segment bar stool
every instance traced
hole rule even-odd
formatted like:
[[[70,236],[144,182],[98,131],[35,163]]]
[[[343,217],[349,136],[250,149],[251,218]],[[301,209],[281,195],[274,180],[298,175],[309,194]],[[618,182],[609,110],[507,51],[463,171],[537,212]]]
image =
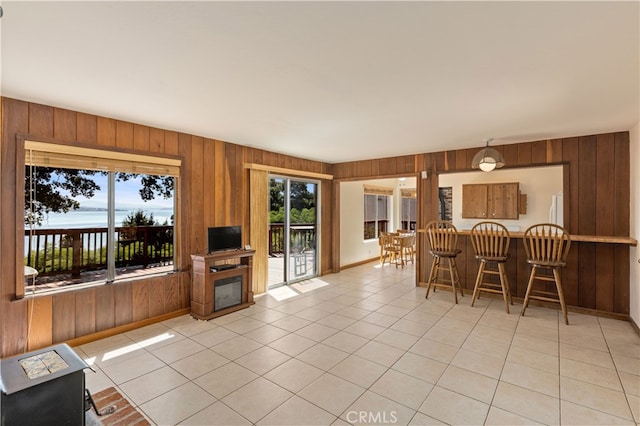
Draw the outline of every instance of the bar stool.
[[[509,256],[508,252],[510,243],[510,235],[506,227],[496,222],[485,221],[477,224],[471,229],[471,240],[476,259],[480,261],[471,304],[472,307],[480,293],[483,292],[502,294],[504,300],[506,313],[510,313],[509,308],[509,304],[513,304],[510,288],[505,270],[505,264]],[[484,282],[484,274],[498,275],[500,280],[500,285]],[[488,269],[487,264],[497,264],[497,270]]]
[[[429,247],[429,252],[433,257],[433,261],[428,280],[427,292],[425,298],[428,298],[429,292],[433,285],[434,293],[436,287],[451,287],[454,295],[454,300],[457,305],[458,301],[457,292],[464,296],[460,283],[456,262],[456,257],[462,251],[457,246],[458,233],[456,227],[448,221],[436,220],[428,223],[425,230]],[[443,282],[437,282],[438,272],[442,270],[449,273],[449,278],[448,280],[443,277]],[[447,259],[447,266],[441,266],[441,259]]]
[[[531,226],[524,233],[523,240],[528,262],[532,267],[521,314],[524,315],[530,299],[560,303],[566,324],[569,325],[567,311],[561,282],[560,269],[565,266],[571,242],[570,236],[564,228],[555,224],[545,223]],[[556,292],[534,290],[534,280],[555,282]],[[540,270],[552,270],[552,276],[547,274],[538,274]]]

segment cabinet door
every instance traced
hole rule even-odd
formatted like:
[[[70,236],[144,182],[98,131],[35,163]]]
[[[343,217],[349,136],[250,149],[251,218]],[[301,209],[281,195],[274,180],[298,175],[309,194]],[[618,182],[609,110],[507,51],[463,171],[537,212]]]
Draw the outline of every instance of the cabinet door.
[[[483,219],[487,218],[488,206],[488,185],[484,184],[463,184],[462,187],[463,194],[462,199],[462,218],[476,218]]]
[[[490,219],[519,219],[519,210],[518,206],[519,198],[519,183],[498,183],[490,185],[489,194],[489,211],[491,212]]]

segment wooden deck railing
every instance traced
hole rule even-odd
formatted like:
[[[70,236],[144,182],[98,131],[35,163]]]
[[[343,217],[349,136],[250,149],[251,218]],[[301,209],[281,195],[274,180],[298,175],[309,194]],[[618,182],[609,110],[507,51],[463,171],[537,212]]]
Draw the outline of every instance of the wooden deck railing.
[[[295,253],[299,253],[305,250],[316,249],[316,226],[313,224],[292,224],[290,227],[290,250]],[[271,223],[269,226],[268,238],[269,236],[269,256],[280,255],[284,253],[284,224],[280,223]]]
[[[40,276],[63,274],[71,273],[73,278],[80,277],[81,272],[107,269],[108,228],[95,228],[61,229],[41,229],[25,231],[25,265],[35,268]],[[138,266],[147,267],[153,264],[170,264],[173,260],[173,226],[138,226],[134,227],[115,227],[117,244],[114,248],[116,256],[116,267],[131,266]]]

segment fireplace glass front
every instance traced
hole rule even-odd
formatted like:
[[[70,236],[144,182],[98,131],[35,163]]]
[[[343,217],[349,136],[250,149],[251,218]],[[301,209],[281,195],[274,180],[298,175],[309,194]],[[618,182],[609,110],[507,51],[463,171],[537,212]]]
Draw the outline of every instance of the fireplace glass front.
[[[218,311],[230,307],[238,305],[242,303],[242,289],[243,277],[241,275],[217,280],[214,283],[214,311]]]

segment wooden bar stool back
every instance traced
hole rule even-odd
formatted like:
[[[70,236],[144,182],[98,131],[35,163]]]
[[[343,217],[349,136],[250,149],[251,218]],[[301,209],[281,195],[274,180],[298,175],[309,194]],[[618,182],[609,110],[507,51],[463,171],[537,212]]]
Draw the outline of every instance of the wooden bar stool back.
[[[454,295],[454,300],[457,305],[458,301],[457,294],[459,290],[461,296],[464,296],[461,286],[456,261],[456,257],[462,251],[457,248],[458,233],[456,228],[451,222],[437,220],[428,223],[425,230],[429,247],[429,252],[433,256],[433,260],[428,280],[427,290],[425,298],[428,298],[429,292],[432,287],[434,292],[436,287],[444,287],[451,288]],[[441,283],[438,281],[438,276],[440,271],[444,271]],[[446,259],[447,265],[441,264],[442,259]],[[445,277],[446,273],[450,274],[448,278]]]
[[[505,270],[505,264],[509,256],[508,252],[510,243],[510,234],[504,225],[495,222],[485,221],[477,224],[472,228],[470,236],[476,259],[480,261],[471,304],[472,307],[481,292],[485,292],[498,294],[502,294],[504,300],[506,313],[509,313],[509,304],[513,304],[510,288]],[[500,284],[484,282],[484,274],[495,275],[499,276]],[[486,266],[497,264],[497,270],[488,268]]]
[[[386,260],[390,263],[394,262],[396,253],[395,240],[394,240],[397,234],[393,233],[385,232],[381,232],[379,237],[380,255],[380,263],[383,267]]]
[[[554,224],[547,223],[533,225],[525,231],[523,240],[528,262],[532,267],[522,310],[523,317],[530,299],[560,303],[566,324],[568,325],[568,316],[562,287],[560,269],[566,265],[566,261],[569,251],[571,240],[569,233],[562,227]],[[535,280],[555,283],[556,291],[538,290],[533,288]],[[544,271],[551,271],[553,275],[545,274]]]

